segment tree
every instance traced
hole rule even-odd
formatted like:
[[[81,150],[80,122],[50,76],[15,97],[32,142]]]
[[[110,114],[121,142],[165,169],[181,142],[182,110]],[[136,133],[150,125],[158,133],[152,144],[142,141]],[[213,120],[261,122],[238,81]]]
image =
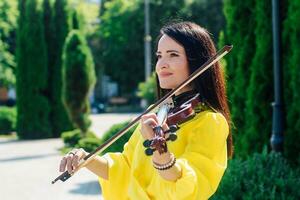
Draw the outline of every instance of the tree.
[[[5,0],[1,0],[0,3],[0,40],[2,40],[5,44],[6,47],[7,45],[7,49],[13,56],[15,53],[16,33],[17,25],[18,12],[17,5],[17,1]]]
[[[88,117],[90,108],[89,107],[89,101],[88,97],[93,88],[96,81],[94,66],[92,55],[85,39],[80,31],[76,30],[72,30],[69,34],[66,40],[63,53],[63,86],[64,102],[67,108],[69,116],[74,124],[76,126],[81,129],[83,133],[86,133],[91,122]]]
[[[15,64],[13,55],[7,50],[7,47],[5,43],[0,39],[0,53],[1,51],[0,58],[0,87],[8,87],[15,84],[15,75],[13,69],[14,66]],[[12,65],[13,67],[11,67]]]
[[[247,90],[246,98],[245,126],[244,132],[241,136],[240,143],[243,147],[241,148],[239,154],[245,156],[249,153],[257,152],[261,152],[264,146],[269,144],[272,127],[271,128],[272,120],[272,110],[271,103],[274,99],[273,88],[273,81],[272,42],[272,27],[271,12],[272,8],[271,4],[265,1],[261,1],[257,0],[255,7],[255,18],[256,20],[255,35],[260,36],[255,38],[255,53],[250,68],[250,77],[249,86]]]
[[[224,42],[227,44],[233,44],[234,47],[230,55],[226,57],[226,64],[227,88],[228,98],[231,111],[231,115],[233,123],[233,130],[232,128],[234,142],[236,147],[236,153],[239,153],[239,149],[243,146],[240,139],[245,132],[245,116],[246,98],[245,91],[247,91],[249,81],[250,65],[255,52],[255,35],[254,31],[256,26],[254,9],[255,7],[255,1],[253,0],[242,1],[234,0],[224,0],[224,12],[226,20],[226,28],[224,31]]]
[[[186,4],[183,8],[183,12],[186,19],[194,22],[206,28],[212,35],[212,37],[217,43],[218,39],[219,33],[225,26],[225,17],[223,11],[222,13],[223,5],[223,1],[221,0],[195,0],[191,1],[188,1],[191,3],[186,3]]]
[[[300,74],[300,38],[299,40],[300,26],[298,22],[300,15],[300,2],[296,1],[288,0],[287,16],[283,24],[283,45],[282,52],[285,53],[282,65],[284,70],[283,71],[285,80],[284,85],[284,95],[286,114],[286,123],[284,139],[284,153],[291,161],[296,162],[296,161],[300,162],[300,147],[298,143],[300,139],[300,97],[299,86],[300,82],[299,78]]]
[[[101,59],[105,73],[111,76],[113,80],[118,82],[120,86],[120,91],[122,95],[132,92],[132,88],[136,88],[138,82],[142,81],[144,76],[143,57],[143,21],[142,12],[138,8],[137,1],[115,0],[117,1],[110,1],[105,3],[105,12],[101,17],[101,22],[99,30],[100,44],[101,49],[100,50]]]
[[[49,69],[50,73],[49,82],[50,99],[52,108],[50,117],[53,129],[53,137],[59,137],[63,131],[74,129],[68,117],[66,109],[63,104],[62,99],[63,94],[62,91],[62,58],[63,46],[65,42],[66,37],[68,33],[71,29],[71,22],[70,9],[67,0],[56,0],[54,3],[53,23],[53,27],[51,29],[51,21],[50,24],[49,30],[50,29],[54,32],[48,32],[48,48],[52,49],[49,55],[53,61],[49,63]],[[52,33],[55,32],[55,37]]]
[[[2,86],[7,87],[15,85],[15,70],[16,66],[15,59],[15,43],[16,37],[15,39],[17,24],[17,18],[18,14],[17,9],[17,1],[12,1],[4,0],[0,2],[0,53],[1,51],[0,58],[0,87]]]
[[[44,29],[42,23],[42,17],[41,6],[37,0],[26,1],[20,0],[19,5],[20,14],[18,36],[18,47],[17,51],[18,55],[17,64],[17,108],[18,112],[17,127],[18,136],[22,139],[34,139],[51,137],[51,127],[49,121],[49,117],[50,107],[46,92],[47,88],[47,78],[48,74],[47,63],[47,53],[44,35]]]

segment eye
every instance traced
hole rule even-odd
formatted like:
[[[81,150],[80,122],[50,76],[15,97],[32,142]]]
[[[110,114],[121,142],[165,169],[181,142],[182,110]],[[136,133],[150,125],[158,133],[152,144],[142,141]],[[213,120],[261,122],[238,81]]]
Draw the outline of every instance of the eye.
[[[159,59],[161,58],[161,55],[160,54],[156,54],[156,58]]]
[[[171,53],[170,56],[173,57],[178,57],[179,55],[175,53]]]

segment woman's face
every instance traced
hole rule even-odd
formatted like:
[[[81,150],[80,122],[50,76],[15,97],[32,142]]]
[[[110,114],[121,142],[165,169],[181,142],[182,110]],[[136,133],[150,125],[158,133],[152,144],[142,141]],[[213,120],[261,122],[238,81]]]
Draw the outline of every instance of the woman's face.
[[[187,58],[184,48],[178,43],[167,35],[163,35],[158,42],[158,46],[156,54],[157,55],[156,72],[158,76],[159,80],[160,87],[163,89],[173,89],[183,82],[183,81],[187,79],[189,75],[189,70]],[[178,94],[190,90],[190,86],[187,86],[181,90]]]

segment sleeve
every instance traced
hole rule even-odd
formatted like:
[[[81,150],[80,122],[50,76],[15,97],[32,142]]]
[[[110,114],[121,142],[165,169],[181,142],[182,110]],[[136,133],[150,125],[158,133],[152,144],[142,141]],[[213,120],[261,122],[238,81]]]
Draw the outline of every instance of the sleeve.
[[[124,149],[122,153],[107,153],[103,156],[108,162],[108,180],[99,177],[99,182],[101,186],[102,193],[105,199],[109,199],[113,200],[116,199],[120,200],[120,194],[126,194],[128,186],[130,170],[135,147],[138,141],[140,134],[139,130],[140,128],[140,124],[135,130],[132,135],[128,141],[124,146]]]
[[[191,131],[187,146],[182,156],[177,159],[177,162],[180,166],[182,170],[182,176],[174,182],[168,181],[159,176],[157,177],[160,186],[165,194],[164,196],[168,199],[175,199],[180,200],[187,199],[191,200],[208,199],[216,190],[227,166],[227,149],[226,140],[229,130],[227,122],[223,115],[219,113],[208,112],[197,124],[190,128]]]

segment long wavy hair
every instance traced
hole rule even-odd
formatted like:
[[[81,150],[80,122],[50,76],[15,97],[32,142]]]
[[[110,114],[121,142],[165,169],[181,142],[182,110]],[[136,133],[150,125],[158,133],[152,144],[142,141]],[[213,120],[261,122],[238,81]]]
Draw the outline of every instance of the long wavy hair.
[[[216,54],[216,49],[208,31],[202,27],[194,23],[190,22],[179,22],[177,23],[172,23],[165,26],[160,30],[160,34],[157,39],[157,45],[160,38],[164,35],[168,36],[184,47],[187,57],[190,75],[202,65],[211,57]],[[231,158],[233,154],[233,144],[231,130],[231,124],[230,113],[227,100],[225,82],[224,77],[224,73],[219,62],[217,62],[211,67],[198,77],[192,82],[192,86],[200,95],[201,101],[205,103],[210,107],[219,112],[223,114],[227,121],[229,125],[229,134],[227,140],[227,155]],[[160,88],[158,78],[156,74],[157,96],[159,99],[169,92],[170,90]]]

